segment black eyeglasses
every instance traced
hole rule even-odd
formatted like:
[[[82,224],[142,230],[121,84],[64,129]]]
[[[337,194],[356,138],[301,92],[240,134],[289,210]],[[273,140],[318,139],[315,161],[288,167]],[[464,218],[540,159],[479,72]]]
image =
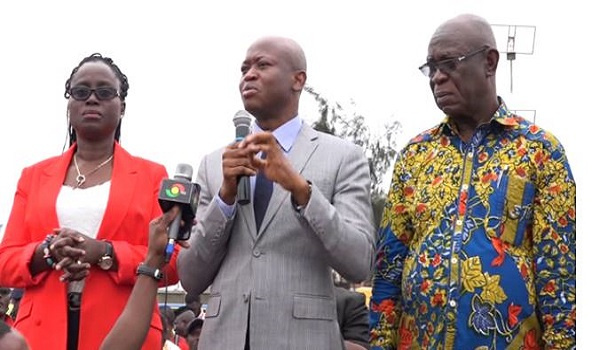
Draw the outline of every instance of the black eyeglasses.
[[[101,87],[94,89],[84,86],[75,86],[70,89],[69,94],[72,97],[76,100],[80,101],[84,101],[88,99],[93,93],[97,99],[102,100],[110,100],[120,95],[118,91],[114,88],[110,87]]]
[[[457,69],[459,63],[465,60],[478,54],[483,52],[488,49],[488,46],[484,46],[484,47],[468,53],[464,55],[457,57],[445,59],[438,61],[429,61],[419,67],[419,69],[427,78],[432,78],[436,71],[439,70],[444,73],[447,74]]]

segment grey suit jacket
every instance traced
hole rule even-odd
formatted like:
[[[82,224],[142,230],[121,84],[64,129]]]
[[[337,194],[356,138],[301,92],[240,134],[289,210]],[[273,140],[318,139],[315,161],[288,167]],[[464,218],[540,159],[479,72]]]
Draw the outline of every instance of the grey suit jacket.
[[[362,150],[357,146],[341,139],[316,131],[304,123],[288,157],[294,167],[308,180],[312,182],[312,195],[303,213],[296,212],[291,203],[290,193],[276,184],[261,227],[257,231],[252,205],[237,205],[234,217],[229,220],[223,213],[215,199],[222,182],[222,149],[204,157],[199,168],[197,181],[201,186],[201,198],[190,248],[181,252],[178,259],[178,273],[183,286],[190,294],[201,293],[211,286],[206,317],[200,340],[200,349],[243,350],[248,330],[251,350],[283,350],[287,349],[334,350],[342,348],[336,310],[331,272],[332,267],[349,281],[360,281],[369,278],[374,258],[374,229],[370,196],[370,180],[368,164]]]

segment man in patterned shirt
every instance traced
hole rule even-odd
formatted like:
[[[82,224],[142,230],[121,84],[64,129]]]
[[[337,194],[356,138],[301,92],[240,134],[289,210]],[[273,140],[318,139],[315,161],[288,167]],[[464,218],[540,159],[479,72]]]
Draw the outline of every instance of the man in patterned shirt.
[[[491,27],[484,19],[471,15],[461,15],[444,23],[436,30],[429,44],[427,62],[419,68],[428,78],[436,104],[447,116],[442,123],[412,139],[399,155],[379,232],[370,321],[372,349],[513,349],[570,348],[575,346],[575,184],[563,147],[553,135],[509,111],[501,98],[496,95],[495,74],[499,57]]]

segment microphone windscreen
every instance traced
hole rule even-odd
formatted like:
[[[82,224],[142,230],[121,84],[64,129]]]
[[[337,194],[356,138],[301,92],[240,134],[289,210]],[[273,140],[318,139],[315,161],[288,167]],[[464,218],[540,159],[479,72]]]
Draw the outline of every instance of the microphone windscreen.
[[[234,116],[233,121],[235,128],[235,133],[236,141],[240,141],[247,136],[250,132],[250,127],[252,119],[251,114],[244,110],[239,110]]]
[[[239,126],[245,126],[250,127],[251,122],[253,118],[251,114],[245,110],[239,110],[234,116],[233,120],[234,126],[238,127]]]
[[[193,174],[193,168],[190,164],[181,163],[177,165],[174,176],[176,178],[184,178],[188,180],[189,181],[191,181]]]

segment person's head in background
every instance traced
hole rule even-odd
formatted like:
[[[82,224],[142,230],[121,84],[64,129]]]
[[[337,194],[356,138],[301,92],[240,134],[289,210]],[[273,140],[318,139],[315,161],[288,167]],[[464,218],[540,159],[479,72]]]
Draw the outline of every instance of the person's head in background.
[[[174,326],[175,317],[175,313],[174,312],[170,307],[166,306],[161,306],[160,309],[161,317],[164,318],[163,322],[163,333],[166,332],[167,336],[166,340],[167,339],[172,339]]]
[[[23,289],[17,288],[13,288],[10,295],[10,304],[12,304],[11,315],[12,319],[16,319],[18,312],[20,304],[20,302],[23,296]]]
[[[10,300],[11,288],[7,287],[0,286],[0,315],[0,319],[3,319],[4,315],[6,315],[6,314],[8,310]]]
[[[278,37],[265,37],[256,41],[248,48],[246,57],[242,64],[241,69],[242,76],[239,85],[239,89],[245,109],[253,115],[262,130],[274,130],[296,116],[298,112],[300,96],[306,81],[306,60],[302,48],[293,39]]]
[[[184,312],[190,310],[191,312],[191,309],[186,305],[182,305],[174,310],[174,314],[175,318]]]
[[[187,329],[189,324],[195,317],[194,313],[190,310],[186,310],[180,314],[176,317],[174,323],[175,329],[175,333],[181,336],[186,336],[187,334]]]
[[[172,324],[171,326],[169,326],[169,322],[167,318],[164,313],[161,312],[160,318],[161,318],[162,331],[161,346],[165,346],[164,345],[166,341],[171,339]]]
[[[201,309],[201,305],[199,296],[198,295],[186,294],[185,297],[185,303],[187,308],[192,311],[197,318],[200,313]]]
[[[64,96],[69,100],[67,110],[69,144],[71,145],[79,139],[90,141],[102,141],[108,136],[112,136],[116,142],[120,141],[121,120],[124,114],[126,105],[125,100],[128,93],[129,85],[127,77],[109,57],[105,57],[97,52],[83,59],[73,70],[66,82]]]
[[[29,347],[24,337],[15,329],[10,327],[0,319],[0,349],[5,350],[29,350]]]
[[[187,329],[187,333],[186,340],[188,344],[190,349],[197,349],[198,347],[199,337],[202,331],[203,323],[204,321],[200,318],[196,318],[190,322]]]

